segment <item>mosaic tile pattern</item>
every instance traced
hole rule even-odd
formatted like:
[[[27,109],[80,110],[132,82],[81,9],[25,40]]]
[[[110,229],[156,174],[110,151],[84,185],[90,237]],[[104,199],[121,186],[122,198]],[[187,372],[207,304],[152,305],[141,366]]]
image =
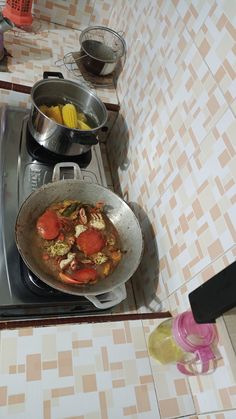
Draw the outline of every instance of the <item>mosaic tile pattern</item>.
[[[87,83],[79,70],[75,74],[70,64],[65,67],[63,59],[66,54],[73,52],[77,52],[81,49],[79,41],[80,31],[75,30],[59,25],[41,20],[35,20],[34,23],[35,26],[33,32],[27,32],[17,28],[7,32],[4,35],[4,44],[7,50],[13,56],[8,58],[8,72],[1,72],[0,80],[31,86],[35,83],[43,78],[43,72],[48,71],[61,72],[65,78],[80,83],[84,84],[91,89],[105,102],[116,104],[118,103],[115,87],[112,86],[108,87],[103,86],[98,88],[92,86],[91,83]]]
[[[33,416],[37,419],[58,419],[67,418],[92,419],[119,418],[123,417],[140,419],[144,418],[148,419],[159,418],[159,414],[152,374],[150,367],[141,321],[125,322],[86,325],[80,325],[38,328],[30,328],[8,331],[2,331],[1,342],[0,372],[1,376],[0,397],[0,416],[5,418],[10,417],[19,419]]]
[[[73,0],[69,1],[61,0],[54,1],[42,0],[34,0],[32,11],[34,15],[38,18],[73,28],[83,29],[88,26],[93,25],[100,25],[107,26],[108,24],[112,8],[112,1],[92,0]]]
[[[195,418],[198,419],[196,418],[200,419],[234,419],[236,416],[236,410],[231,410],[229,411],[222,412],[218,413],[214,413],[205,415],[200,415]]]
[[[130,201],[136,203],[136,212],[139,217],[146,239],[147,250],[136,280],[133,284],[142,311],[150,310],[150,301],[147,302],[148,289],[157,289],[153,301],[157,299],[176,313],[189,308],[188,293],[217,273],[236,259],[235,246],[236,205],[235,114],[235,50],[236,40],[235,27],[236,9],[233,2],[172,0],[168,2],[164,1],[139,3],[123,1],[112,13],[110,23],[123,28],[128,48],[126,66],[118,85],[118,92],[121,104],[121,112],[107,146],[113,174],[115,190],[122,190],[125,195],[128,191]],[[222,418],[227,417],[225,410],[235,409],[235,379],[232,375],[224,346],[221,341],[224,360],[214,376],[190,379],[189,384],[197,413],[223,411],[209,416]],[[235,417],[235,410],[228,414]]]
[[[235,413],[235,382],[232,378],[230,364],[221,341],[220,347],[223,357],[214,373],[206,376],[188,378],[178,372],[174,365],[164,366],[149,358],[146,346],[150,332],[163,320],[151,320],[110,323],[70,325],[35,328],[25,328],[1,331],[0,364],[0,417],[20,418],[31,417],[48,419],[77,418],[81,419],[126,417],[135,419],[174,418],[182,417],[196,419],[199,412],[202,417],[208,418],[224,418],[229,419]]]
[[[235,227],[236,223],[236,167],[235,162],[236,148],[234,138],[235,126],[235,82],[234,65],[236,38],[234,27],[236,10],[231,2],[225,2],[173,0],[169,2],[158,1],[154,6],[154,2],[139,3],[122,1],[112,12],[110,23],[123,28],[128,47],[127,62],[118,84],[118,92],[121,104],[121,112],[107,146],[111,165],[115,172],[113,176],[115,190],[128,191],[130,201],[136,203],[136,209],[145,235],[152,239],[156,250],[150,251],[149,246],[141,268],[136,292],[140,300],[140,306],[145,305],[147,290],[151,283],[158,283],[156,296],[164,300],[210,266],[216,273],[217,259],[227,253],[236,243]],[[143,294],[140,285],[143,281],[148,284]],[[156,260],[156,270],[150,268]]]
[[[236,383],[235,378],[232,372],[231,366],[224,348],[224,342],[219,342],[219,347],[222,357],[218,364],[217,368],[213,374],[197,377],[189,377],[189,383],[190,385],[194,403],[197,413],[201,413],[213,411],[218,411],[232,409],[236,409]]]
[[[226,253],[215,260],[214,265],[210,264],[205,268],[198,274],[179,288],[173,293],[168,297],[169,306],[172,314],[175,315],[180,312],[190,309],[190,302],[189,304],[188,294],[198,287],[211,278],[216,274],[221,271],[230,264],[234,262],[236,258],[236,245],[230,250],[226,252]]]

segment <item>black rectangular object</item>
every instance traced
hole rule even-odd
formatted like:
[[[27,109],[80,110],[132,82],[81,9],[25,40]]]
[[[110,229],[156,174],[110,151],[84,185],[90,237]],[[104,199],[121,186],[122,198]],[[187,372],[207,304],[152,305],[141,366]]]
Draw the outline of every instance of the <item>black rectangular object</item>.
[[[190,293],[189,295],[189,299],[194,318],[197,323],[213,323],[220,316],[227,311],[236,306],[236,262],[233,263]]]

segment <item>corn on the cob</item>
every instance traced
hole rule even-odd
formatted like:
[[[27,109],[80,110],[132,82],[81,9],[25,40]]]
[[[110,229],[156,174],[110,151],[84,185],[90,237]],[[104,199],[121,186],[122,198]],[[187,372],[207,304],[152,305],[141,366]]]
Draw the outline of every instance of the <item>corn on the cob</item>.
[[[40,104],[39,109],[43,114],[47,115],[48,109],[49,109],[47,105],[41,105]]]
[[[52,106],[50,107],[49,107],[46,115],[50,118],[54,120],[56,122],[60,124],[63,124],[63,121],[61,111],[59,106]]]
[[[84,113],[82,112],[77,112],[77,117],[79,122],[80,121],[87,123],[87,119]]]
[[[78,127],[80,130],[91,130],[91,127],[86,123],[80,120],[77,121]]]
[[[62,107],[62,116],[64,124],[68,127],[74,129],[78,127],[77,116],[77,114],[75,106],[72,104],[67,104]]]

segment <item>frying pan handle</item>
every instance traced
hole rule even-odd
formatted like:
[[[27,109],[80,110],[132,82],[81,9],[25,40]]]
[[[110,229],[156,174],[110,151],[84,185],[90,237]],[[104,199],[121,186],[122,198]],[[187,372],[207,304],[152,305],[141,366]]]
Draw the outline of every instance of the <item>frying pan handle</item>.
[[[108,292],[111,299],[112,300],[108,301],[102,302],[102,300],[99,300],[99,296],[97,297],[98,296],[85,295],[85,296],[88,300],[94,304],[94,306],[100,309],[105,309],[110,308],[118,304],[123,301],[126,297],[127,295],[126,291],[126,287],[123,285],[115,287],[112,291]]]
[[[60,163],[57,163],[54,167],[52,178],[52,182],[55,182],[61,180],[61,169],[69,168],[73,168],[74,170],[74,175],[73,179],[82,179],[82,176],[81,171],[79,165],[73,162],[64,162]]]

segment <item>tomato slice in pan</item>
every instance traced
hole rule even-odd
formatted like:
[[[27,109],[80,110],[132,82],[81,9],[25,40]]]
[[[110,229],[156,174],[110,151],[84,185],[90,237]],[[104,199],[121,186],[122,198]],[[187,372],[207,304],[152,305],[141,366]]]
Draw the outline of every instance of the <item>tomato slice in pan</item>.
[[[50,240],[54,239],[59,235],[60,231],[60,227],[58,218],[56,213],[55,212],[50,210],[46,210],[38,219],[36,225],[38,233],[43,239]]]
[[[83,232],[77,237],[76,242],[79,247],[79,248],[85,255],[89,256],[102,250],[106,243],[106,241],[100,231],[89,229]]]
[[[83,268],[83,269],[76,271],[71,274],[72,278],[78,280],[79,282],[86,283],[91,281],[95,281],[97,277],[97,273],[95,269],[91,268]]]
[[[91,268],[83,268],[83,269],[73,272],[73,274],[72,274],[59,273],[59,277],[65,282],[73,284],[85,284],[90,282],[91,281],[95,281],[97,277],[97,273],[95,269]]]

